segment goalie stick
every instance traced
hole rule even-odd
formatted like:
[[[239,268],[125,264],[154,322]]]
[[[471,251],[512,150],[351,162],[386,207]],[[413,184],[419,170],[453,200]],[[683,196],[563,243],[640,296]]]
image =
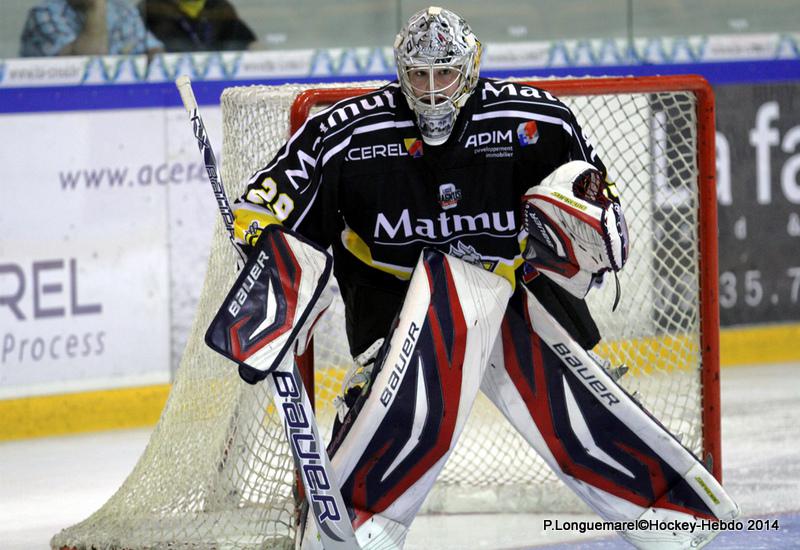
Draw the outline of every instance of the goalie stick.
[[[321,439],[312,407],[308,395],[304,390],[302,379],[291,354],[287,354],[277,367],[269,371],[267,382],[283,425],[295,463],[303,483],[310,513],[314,518],[323,547],[332,550],[355,550],[359,549],[350,519],[324,445]],[[234,240],[233,214],[220,177],[216,161],[188,77],[180,76],[175,82],[193,126],[194,134],[203,157],[208,175],[229,239],[242,260],[246,262],[247,257]],[[302,433],[298,431],[298,417],[304,417]]]
[[[234,217],[219,172],[216,159],[205,129],[191,85],[191,80],[187,76],[183,75],[176,79],[175,83],[177,87],[184,105],[190,115],[190,119],[193,125],[193,132],[198,144],[199,149],[203,157],[206,170],[220,213],[231,243],[243,264],[248,258],[234,238]]]

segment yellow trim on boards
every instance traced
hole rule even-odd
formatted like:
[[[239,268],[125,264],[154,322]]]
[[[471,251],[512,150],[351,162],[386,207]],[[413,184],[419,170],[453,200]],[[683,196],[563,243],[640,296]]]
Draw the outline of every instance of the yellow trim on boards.
[[[754,365],[800,361],[800,324],[791,323],[776,325],[756,326],[741,328],[723,329],[720,334],[720,364],[725,367],[745,365]]]
[[[4,400],[0,400],[0,441],[117,429],[127,429],[155,425],[165,405],[171,386],[161,385]],[[800,324],[786,324],[722,330],[720,336],[722,367],[800,361]],[[609,343],[606,350],[597,350],[601,353],[613,351],[615,347],[649,349],[643,356],[657,363],[674,364],[675,357],[667,354],[654,353],[646,341]]]
[[[0,401],[0,441],[26,438],[100,431],[114,429],[127,429],[154,425],[158,420],[166,402],[171,386],[166,384],[153,386],[84,392],[59,395],[40,396]]]

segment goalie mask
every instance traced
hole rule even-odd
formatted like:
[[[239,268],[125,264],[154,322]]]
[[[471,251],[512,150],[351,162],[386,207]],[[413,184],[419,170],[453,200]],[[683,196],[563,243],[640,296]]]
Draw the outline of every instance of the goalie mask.
[[[475,89],[478,77],[481,51],[481,45],[466,22],[461,17],[449,10],[437,7],[430,7],[413,15],[397,36],[394,45],[394,53],[401,90],[414,114],[425,144],[436,145],[444,143],[452,132],[458,112]]]

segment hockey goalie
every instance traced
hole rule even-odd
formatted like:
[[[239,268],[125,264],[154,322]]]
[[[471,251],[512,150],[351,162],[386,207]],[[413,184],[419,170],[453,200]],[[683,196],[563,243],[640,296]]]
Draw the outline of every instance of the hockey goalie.
[[[260,235],[284,230],[332,251],[334,272],[344,301],[348,340],[355,364],[336,403],[339,413],[327,452],[359,545],[363,548],[402,548],[408,530],[461,433],[478,392],[482,391],[570,488],[604,519],[621,522],[620,535],[638,548],[678,549],[702,547],[714,537],[714,531],[662,528],[703,519],[729,520],[739,515],[737,506],[701,462],[619,386],[592,349],[601,338],[583,298],[596,286],[614,283],[630,249],[621,202],[602,162],[569,109],[549,93],[529,86],[478,77],[482,46],[463,19],[449,10],[432,6],[413,15],[393,43],[399,79],[371,93],[342,101],[310,117],[267,166],[255,173],[234,209],[236,236],[245,248],[274,255]],[[301,542],[304,550],[323,546],[315,523],[307,520]],[[285,333],[307,340],[313,327],[313,315]],[[251,370],[245,376],[251,384],[264,377]]]

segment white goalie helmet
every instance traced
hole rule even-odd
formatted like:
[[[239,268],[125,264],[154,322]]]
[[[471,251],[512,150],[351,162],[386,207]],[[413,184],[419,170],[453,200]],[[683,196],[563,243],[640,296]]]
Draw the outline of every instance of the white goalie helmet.
[[[452,132],[459,109],[463,106],[477,85],[481,52],[481,45],[464,19],[450,10],[437,7],[430,7],[414,14],[396,37],[394,45],[394,53],[401,89],[416,117],[425,144],[436,145],[444,143]]]

